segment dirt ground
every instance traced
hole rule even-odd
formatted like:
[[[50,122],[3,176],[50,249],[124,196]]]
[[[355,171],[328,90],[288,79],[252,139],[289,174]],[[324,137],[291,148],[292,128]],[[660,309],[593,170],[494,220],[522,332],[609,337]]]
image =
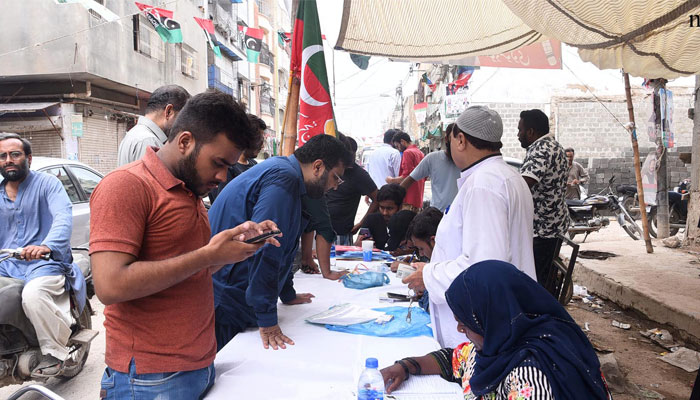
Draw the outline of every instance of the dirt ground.
[[[594,347],[612,350],[622,372],[630,383],[638,386],[642,391],[632,387],[624,394],[613,394],[615,400],[650,399],[659,399],[688,400],[697,372],[689,373],[658,359],[660,355],[668,350],[652,342],[640,334],[652,328],[667,329],[673,334],[673,330],[648,320],[636,313],[622,310],[613,303],[604,300],[601,308],[592,308],[595,303],[585,304],[580,300],[573,300],[566,308],[583,330],[586,322],[590,331],[586,332]],[[612,320],[632,325],[628,331],[612,326]],[[688,344],[686,347],[697,350]]]

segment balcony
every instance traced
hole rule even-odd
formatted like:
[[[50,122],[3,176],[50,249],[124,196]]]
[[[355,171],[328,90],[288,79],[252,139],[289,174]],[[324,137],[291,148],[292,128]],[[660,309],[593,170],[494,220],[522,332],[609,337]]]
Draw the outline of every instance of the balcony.
[[[237,90],[236,91],[234,87],[237,81],[232,75],[225,71],[215,65],[209,65],[208,70],[208,87],[217,89],[234,97],[237,98],[239,94]]]
[[[270,51],[269,47],[266,43],[262,43],[262,44],[259,61],[262,64],[266,65],[272,69],[273,67],[274,69],[274,57],[272,53]]]

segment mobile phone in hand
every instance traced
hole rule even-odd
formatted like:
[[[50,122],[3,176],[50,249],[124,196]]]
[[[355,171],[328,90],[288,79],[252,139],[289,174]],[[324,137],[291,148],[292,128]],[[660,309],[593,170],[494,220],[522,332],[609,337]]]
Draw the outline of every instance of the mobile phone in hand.
[[[275,230],[267,232],[252,238],[245,240],[245,243],[249,244],[253,244],[258,243],[264,241],[268,238],[281,234],[282,232],[278,230]]]
[[[366,238],[371,238],[371,234],[369,230],[369,228],[361,228],[359,231],[359,235],[363,236]]]

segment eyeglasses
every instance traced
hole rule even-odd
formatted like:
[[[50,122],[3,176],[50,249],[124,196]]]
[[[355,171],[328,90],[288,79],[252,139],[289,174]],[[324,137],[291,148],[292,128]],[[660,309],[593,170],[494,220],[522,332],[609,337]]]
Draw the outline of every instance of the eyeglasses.
[[[0,161],[6,161],[9,155],[10,160],[16,161],[20,159],[24,154],[23,152],[19,151],[12,151],[14,152],[4,153],[0,153]]]
[[[337,173],[333,172],[334,175],[338,186],[340,186],[343,182],[344,184],[344,180],[341,179],[340,176],[337,175]]]

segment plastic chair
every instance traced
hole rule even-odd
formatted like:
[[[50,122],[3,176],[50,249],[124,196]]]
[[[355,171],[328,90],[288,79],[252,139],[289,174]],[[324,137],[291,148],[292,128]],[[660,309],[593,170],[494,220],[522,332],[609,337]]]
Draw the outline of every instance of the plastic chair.
[[[15,400],[19,398],[25,394],[29,392],[36,392],[40,394],[45,398],[53,400],[65,400],[64,398],[58,395],[52,391],[42,386],[37,384],[26,386],[21,388],[13,394],[9,396],[7,400]]]

